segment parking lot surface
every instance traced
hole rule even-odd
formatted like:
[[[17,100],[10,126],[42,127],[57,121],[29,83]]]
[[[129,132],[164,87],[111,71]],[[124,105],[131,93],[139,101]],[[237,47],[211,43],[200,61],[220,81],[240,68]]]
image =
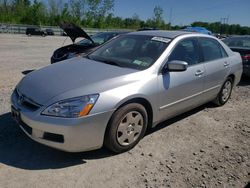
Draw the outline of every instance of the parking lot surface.
[[[250,79],[244,78],[234,90],[231,98],[225,106],[217,107],[211,104],[207,104],[189,112],[160,124],[148,133],[135,148],[128,152],[118,155],[114,155],[105,149],[95,151],[79,153],[65,153],[39,144],[28,138],[11,118],[10,111],[10,96],[14,88],[21,78],[30,71],[49,65],[52,52],[64,43],[66,37],[28,37],[24,35],[18,35],[0,34],[0,184],[0,188],[11,187],[87,187],[138,187],[246,187],[250,180]],[[67,39],[65,44],[69,44],[71,40]]]

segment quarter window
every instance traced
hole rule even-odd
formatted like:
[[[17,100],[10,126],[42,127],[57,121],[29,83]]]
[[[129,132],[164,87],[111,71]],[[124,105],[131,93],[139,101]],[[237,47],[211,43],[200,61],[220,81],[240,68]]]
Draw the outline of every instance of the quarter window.
[[[214,60],[223,58],[228,56],[224,49],[216,40],[208,38],[200,38],[200,43],[203,54],[204,61],[212,61]]]
[[[190,65],[198,64],[200,61],[199,52],[197,42],[195,39],[191,38],[192,39],[185,39],[179,42],[172,52],[170,56],[169,57],[168,61],[177,60],[184,61],[188,63]]]

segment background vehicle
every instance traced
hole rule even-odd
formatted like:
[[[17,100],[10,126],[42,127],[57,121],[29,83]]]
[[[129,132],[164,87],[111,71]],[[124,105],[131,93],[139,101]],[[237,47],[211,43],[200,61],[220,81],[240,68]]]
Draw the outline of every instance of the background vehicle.
[[[242,72],[242,66],[240,54],[233,52],[220,40],[208,35],[179,31],[142,31],[122,35],[101,46],[84,58],[75,58],[31,72],[24,77],[17,86],[11,97],[12,113],[14,118],[29,137],[40,143],[62,150],[74,152],[97,149],[104,145],[111,150],[117,153],[126,151],[134,147],[144,135],[147,129],[155,126],[160,122],[192,109],[207,102],[214,101],[217,105],[222,106],[229,100],[233,86],[239,82]]]
[[[100,33],[98,33],[92,36],[90,36],[84,31],[79,27],[72,24],[64,23],[59,26],[64,30],[64,31],[71,39],[73,43],[73,44],[62,47],[54,51],[54,52],[51,58],[51,62],[52,64],[57,62],[77,56],[79,54],[86,54],[93,50],[96,47],[106,42],[116,36],[120,34],[127,33],[123,31],[106,32]],[[84,39],[76,43],[75,44],[75,40],[80,37],[86,38]]]
[[[31,35],[35,35],[46,36],[46,33],[39,28],[37,27],[38,28],[32,27],[34,28],[27,28],[26,31],[26,35],[31,36]]]
[[[161,30],[158,28],[152,28],[148,27],[144,27],[139,29],[136,31],[141,31],[154,30]]]
[[[191,27],[187,27],[184,29],[182,30],[187,31],[196,32],[204,34],[212,35],[212,32],[203,27],[193,27],[189,26]]]
[[[227,44],[231,49],[232,51],[239,52],[241,54],[243,65],[243,74],[249,77],[250,77],[250,36],[233,36],[223,40],[223,42]]]
[[[47,35],[54,35],[54,33],[53,29],[46,29],[45,31]]]

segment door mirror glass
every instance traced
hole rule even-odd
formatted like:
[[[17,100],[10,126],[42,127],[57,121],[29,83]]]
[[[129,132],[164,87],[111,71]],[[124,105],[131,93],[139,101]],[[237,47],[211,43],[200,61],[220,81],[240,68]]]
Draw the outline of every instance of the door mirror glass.
[[[188,63],[184,61],[176,60],[174,60],[169,62],[165,65],[164,70],[171,72],[178,72],[185,71],[187,69],[188,65]]]

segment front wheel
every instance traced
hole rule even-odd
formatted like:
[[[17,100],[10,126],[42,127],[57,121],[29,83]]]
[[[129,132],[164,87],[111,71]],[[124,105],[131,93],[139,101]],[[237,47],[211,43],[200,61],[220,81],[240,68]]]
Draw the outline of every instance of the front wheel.
[[[132,103],[124,106],[117,110],[113,115],[109,123],[105,136],[105,141],[104,143],[107,148],[116,153],[119,153],[127,151],[134,147],[140,140],[144,135],[146,131],[148,122],[148,118],[146,109],[140,104],[136,103]]]
[[[217,97],[214,102],[216,104],[219,106],[221,106],[225,104],[229,99],[230,98],[233,86],[233,83],[232,78],[229,77],[224,83],[218,95],[217,96]]]

